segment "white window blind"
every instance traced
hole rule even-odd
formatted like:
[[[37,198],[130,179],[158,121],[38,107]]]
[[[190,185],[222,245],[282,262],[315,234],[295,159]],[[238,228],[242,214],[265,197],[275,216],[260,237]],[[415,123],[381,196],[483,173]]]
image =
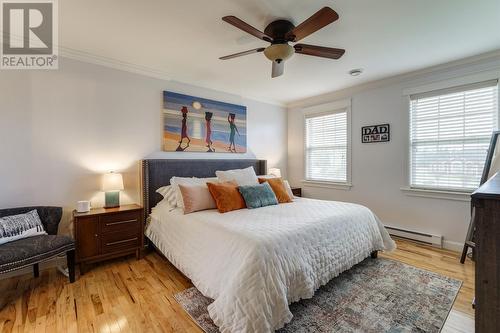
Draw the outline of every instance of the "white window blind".
[[[305,120],[305,151],[306,159],[305,174],[306,180],[326,181],[347,183],[347,151],[348,147],[347,134],[347,111],[333,113],[308,116]]]
[[[498,108],[497,104],[498,94],[497,80],[410,96],[410,186],[416,188],[467,191],[473,190],[478,187],[481,177],[492,132],[496,129]]]

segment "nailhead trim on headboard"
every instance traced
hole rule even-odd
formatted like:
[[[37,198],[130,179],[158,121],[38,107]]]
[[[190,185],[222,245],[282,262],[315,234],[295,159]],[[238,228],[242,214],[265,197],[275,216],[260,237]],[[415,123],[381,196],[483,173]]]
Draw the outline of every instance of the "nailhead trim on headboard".
[[[142,191],[143,195],[142,197],[144,210],[144,217],[143,221],[146,222],[150,212],[151,207],[149,207],[149,165],[148,160],[142,160]]]

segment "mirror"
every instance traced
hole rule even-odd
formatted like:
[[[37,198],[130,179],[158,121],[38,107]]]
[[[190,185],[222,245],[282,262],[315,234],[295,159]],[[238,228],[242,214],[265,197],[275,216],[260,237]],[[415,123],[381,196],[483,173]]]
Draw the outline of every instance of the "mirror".
[[[491,138],[483,171],[480,183],[480,185],[484,184],[487,180],[500,171],[500,143],[498,142],[500,139],[500,131],[494,131]],[[474,248],[475,246],[474,238],[475,222],[475,211],[473,207],[471,209],[471,218],[465,241],[460,261],[463,264],[465,261],[468,252],[468,248]]]
[[[481,180],[480,185],[484,184],[485,182],[499,171],[500,171],[500,143],[498,142],[500,139],[500,131],[494,131],[492,135],[485,163]]]

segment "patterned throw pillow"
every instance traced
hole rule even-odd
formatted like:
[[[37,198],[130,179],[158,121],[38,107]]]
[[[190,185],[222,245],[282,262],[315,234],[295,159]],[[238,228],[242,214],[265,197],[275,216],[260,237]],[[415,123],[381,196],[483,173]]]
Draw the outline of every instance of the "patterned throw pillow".
[[[238,190],[237,182],[232,181],[231,182],[217,183],[207,183],[208,188],[212,196],[216,203],[217,208],[220,213],[223,213],[235,210],[246,208],[245,202],[242,196]]]
[[[2,244],[20,239],[34,236],[39,235],[46,235],[43,225],[36,210],[33,210],[27,213],[3,217],[0,218],[0,244]]]
[[[259,178],[259,182],[262,183],[269,183],[270,186],[276,196],[279,203],[287,203],[292,202],[292,198],[289,195],[282,179],[280,178]]]
[[[266,182],[258,185],[253,185],[241,186],[238,188],[245,201],[246,205],[249,209],[262,207],[272,205],[277,205],[278,201],[269,183]]]

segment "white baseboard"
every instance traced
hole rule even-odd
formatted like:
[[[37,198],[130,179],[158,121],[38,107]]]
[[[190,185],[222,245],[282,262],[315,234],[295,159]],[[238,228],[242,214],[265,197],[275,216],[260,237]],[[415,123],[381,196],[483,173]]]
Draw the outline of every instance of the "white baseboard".
[[[464,244],[465,243],[451,241],[447,240],[444,240],[443,243],[443,248],[454,251],[458,252],[462,252]]]

